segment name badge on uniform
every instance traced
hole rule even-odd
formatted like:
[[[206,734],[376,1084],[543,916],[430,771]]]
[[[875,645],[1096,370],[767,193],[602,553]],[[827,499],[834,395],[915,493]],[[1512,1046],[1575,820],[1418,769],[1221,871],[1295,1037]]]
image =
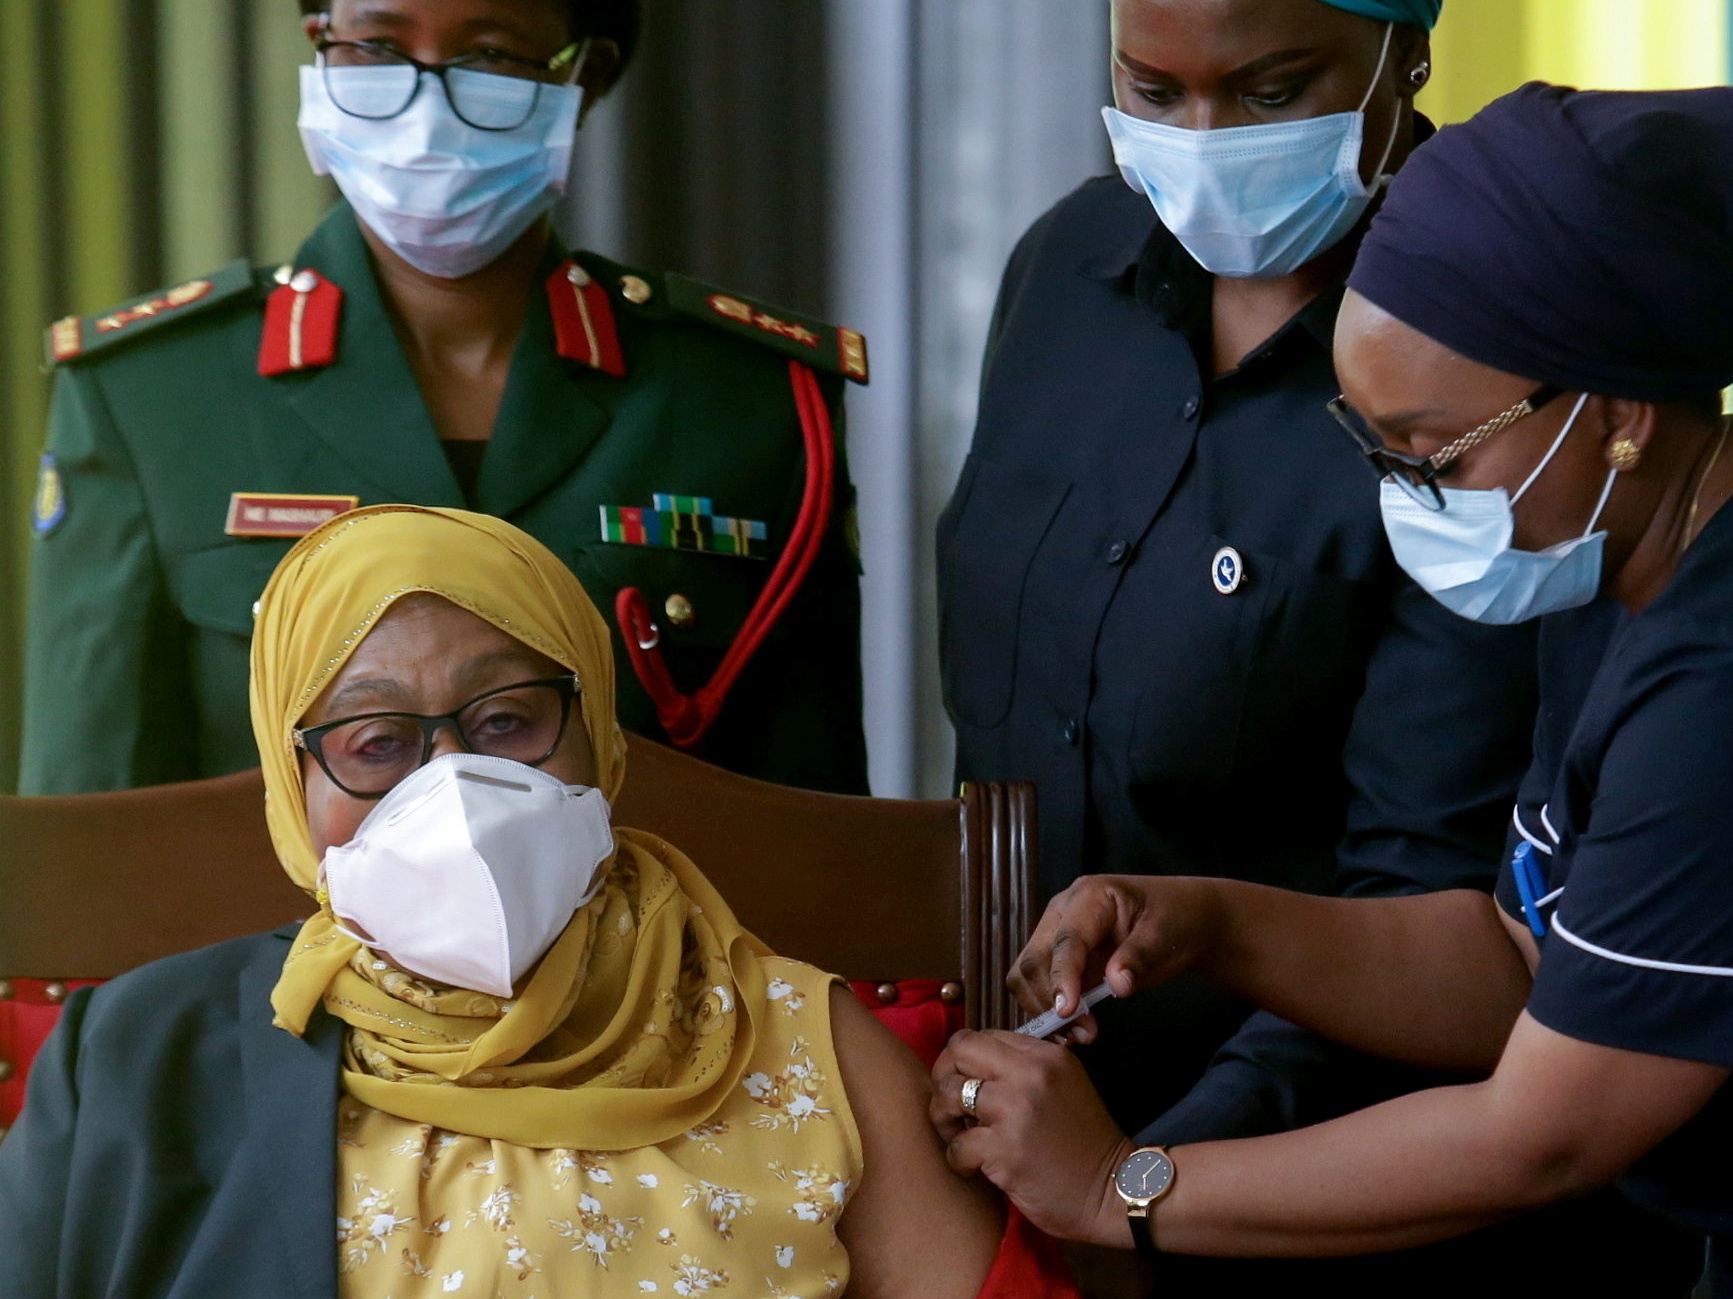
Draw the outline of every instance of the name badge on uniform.
[[[1225,596],[1234,594],[1245,580],[1245,564],[1239,552],[1231,546],[1226,546],[1217,551],[1212,561],[1211,572],[1212,581],[1217,592]]]
[[[326,496],[237,492],[232,494],[224,531],[229,536],[255,538],[299,538],[313,531],[332,519],[357,507],[360,499],[355,496]]]

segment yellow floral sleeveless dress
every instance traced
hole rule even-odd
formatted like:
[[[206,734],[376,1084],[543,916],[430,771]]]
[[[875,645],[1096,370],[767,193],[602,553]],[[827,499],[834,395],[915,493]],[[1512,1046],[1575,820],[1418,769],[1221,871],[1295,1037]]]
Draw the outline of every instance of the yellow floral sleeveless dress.
[[[862,1170],[861,1146],[836,1064],[829,1010],[831,977],[798,962],[762,957],[770,1004],[750,1066],[733,1095],[709,1121],[660,1146],[613,1152],[531,1148],[441,1130],[384,1114],[345,1095],[339,1101],[338,1249],[341,1299],[410,1299],[451,1294],[479,1299],[610,1299],[651,1295],[759,1299],[840,1294],[848,1283],[848,1258],[834,1231]]]

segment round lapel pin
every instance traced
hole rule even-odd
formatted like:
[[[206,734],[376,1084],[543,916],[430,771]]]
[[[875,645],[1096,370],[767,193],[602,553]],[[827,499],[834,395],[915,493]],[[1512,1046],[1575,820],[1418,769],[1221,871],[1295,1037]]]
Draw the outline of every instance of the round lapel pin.
[[[1230,546],[1224,546],[1214,556],[1211,567],[1211,576],[1214,587],[1222,595],[1233,595],[1245,581],[1245,568],[1243,559],[1237,550]]]

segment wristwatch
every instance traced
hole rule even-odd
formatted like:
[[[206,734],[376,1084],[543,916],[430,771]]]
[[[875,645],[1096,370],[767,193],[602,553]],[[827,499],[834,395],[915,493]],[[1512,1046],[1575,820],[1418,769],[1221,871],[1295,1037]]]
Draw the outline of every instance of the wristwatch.
[[[1176,1169],[1166,1150],[1160,1147],[1144,1147],[1133,1152],[1120,1163],[1114,1177],[1115,1189],[1126,1205],[1134,1242],[1140,1254],[1153,1263],[1157,1255],[1151,1207],[1171,1191],[1176,1177]]]

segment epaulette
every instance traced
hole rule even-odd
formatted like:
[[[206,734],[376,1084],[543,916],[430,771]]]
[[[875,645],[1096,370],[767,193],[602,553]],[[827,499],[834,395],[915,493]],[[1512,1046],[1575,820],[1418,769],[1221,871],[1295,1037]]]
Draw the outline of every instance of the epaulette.
[[[50,367],[83,360],[170,323],[192,317],[244,293],[254,292],[257,283],[253,268],[246,259],[236,259],[213,274],[135,298],[112,309],[88,316],[70,316],[54,322],[46,331],[46,358]]]
[[[676,311],[723,330],[756,341],[815,368],[839,374],[864,386],[870,379],[866,340],[860,333],[754,300],[681,275],[670,273],[664,276],[669,306]]]

